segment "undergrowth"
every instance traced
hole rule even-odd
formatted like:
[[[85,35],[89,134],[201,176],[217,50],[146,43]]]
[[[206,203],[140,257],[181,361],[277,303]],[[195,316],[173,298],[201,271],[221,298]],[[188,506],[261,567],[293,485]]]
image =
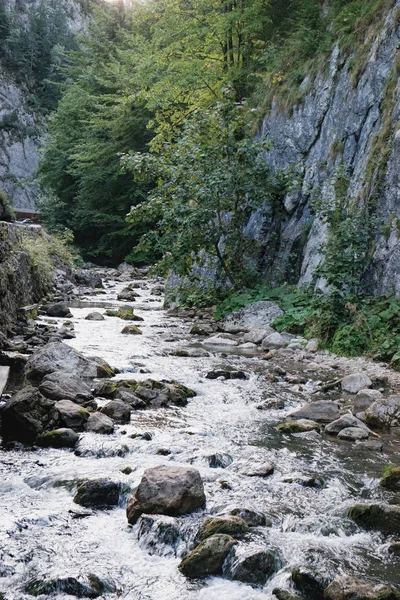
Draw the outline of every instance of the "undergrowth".
[[[392,296],[378,297],[353,295],[345,296],[338,293],[325,294],[313,291],[310,287],[298,288],[286,285],[271,289],[262,284],[253,289],[244,291],[231,295],[218,305],[215,315],[217,320],[228,314],[256,301],[265,300],[276,302],[285,313],[271,324],[277,331],[285,331],[310,338],[317,338],[322,347],[337,354],[350,357],[366,354],[376,360],[390,361],[395,368],[400,368],[400,301]]]

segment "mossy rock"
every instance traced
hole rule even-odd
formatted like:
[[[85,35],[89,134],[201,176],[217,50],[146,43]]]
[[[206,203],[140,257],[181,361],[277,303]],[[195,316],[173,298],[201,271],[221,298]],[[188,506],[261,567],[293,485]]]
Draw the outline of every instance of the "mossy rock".
[[[101,378],[105,378],[114,377],[116,373],[115,370],[110,367],[107,363],[102,363],[104,364],[98,364],[97,367],[97,377]]]
[[[234,538],[225,534],[217,534],[208,538],[187,555],[178,566],[179,570],[186,576],[192,578],[204,578],[213,575],[221,575],[223,564],[231,549],[237,542]]]
[[[276,430],[282,433],[300,433],[309,432],[314,430],[318,432],[320,431],[320,425],[314,421],[309,420],[305,419],[300,419],[298,420],[290,420],[282,423],[275,427]]]
[[[400,506],[398,505],[370,504],[361,504],[351,507],[347,516],[361,527],[368,529],[373,529],[387,533],[400,535]]]
[[[396,491],[400,491],[400,467],[395,467],[387,474],[382,478],[381,483],[382,486],[390,490]]]
[[[60,429],[49,431],[42,434],[36,439],[36,445],[43,447],[66,448],[74,448],[79,439],[79,435],[71,429],[67,428],[60,428]]]
[[[144,321],[144,319],[138,315],[134,314],[133,308],[121,308],[117,310],[107,310],[104,314],[111,317],[117,317],[123,320],[128,321]]]
[[[230,515],[229,516],[211,517],[206,519],[201,526],[196,537],[199,542],[202,542],[208,538],[216,534],[225,534],[233,536],[245,533],[249,530],[247,523],[241,517]]]

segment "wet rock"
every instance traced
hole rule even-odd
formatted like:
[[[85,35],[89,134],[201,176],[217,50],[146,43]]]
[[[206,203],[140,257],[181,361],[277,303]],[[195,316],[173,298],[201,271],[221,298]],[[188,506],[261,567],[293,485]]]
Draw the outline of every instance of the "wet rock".
[[[48,316],[53,317],[71,318],[73,316],[71,312],[67,303],[62,301],[56,303],[44,305],[41,308]]]
[[[395,556],[399,556],[400,558],[400,542],[394,542],[389,546],[388,551],[389,553],[394,555]]]
[[[86,431],[94,433],[103,434],[107,435],[114,433],[114,423],[112,419],[108,416],[100,412],[95,412],[89,416],[86,425]]]
[[[133,307],[128,307],[124,308],[121,308],[117,310],[111,310],[113,309],[106,310],[104,314],[111,317],[117,317],[123,320],[132,321],[143,322],[144,320],[143,318],[135,314]]]
[[[192,335],[204,336],[205,337],[210,335],[214,332],[214,328],[211,325],[207,324],[197,324],[193,326],[192,326],[189,332]]]
[[[382,452],[383,448],[383,442],[378,440],[367,440],[369,441],[359,442],[355,445],[353,449],[359,450],[362,451],[369,451]]]
[[[186,576],[192,578],[204,578],[211,575],[218,575],[222,574],[222,570],[223,564],[231,549],[237,542],[235,539],[228,535],[222,534],[217,534],[207,539],[198,546],[184,558],[177,568]]]
[[[170,351],[170,355],[174,356],[185,357],[206,357],[210,355],[204,348],[180,348]]]
[[[330,582],[319,574],[310,569],[301,567],[293,570],[292,573],[292,579],[296,589],[302,593],[308,600],[323,600],[324,596],[324,590]]]
[[[353,407],[353,411],[356,415],[359,412],[364,412],[368,408],[376,401],[383,397],[379,390],[367,389],[361,389],[357,394],[354,401]]]
[[[114,398],[117,391],[117,384],[118,383],[106,380],[98,382],[94,385],[93,392],[96,396],[100,397],[109,398]]]
[[[128,286],[128,287],[124,288],[117,296],[118,300],[128,301],[133,302],[131,301],[135,301],[136,298],[140,297],[140,295]]]
[[[285,345],[285,340],[281,334],[277,332],[274,332],[263,339],[261,346],[262,350],[267,350],[283,348]]]
[[[113,400],[101,408],[100,412],[106,415],[110,418],[117,423],[129,423],[131,415],[131,410],[129,406],[125,403],[121,401],[117,400]]]
[[[342,416],[338,419],[328,424],[325,428],[325,432],[331,435],[336,435],[344,429],[349,428],[360,428],[368,431],[368,429],[362,421],[350,414],[347,414]]]
[[[38,436],[36,440],[36,445],[43,447],[66,448],[74,448],[77,443],[79,439],[79,435],[71,429],[67,428],[62,428],[46,432]]]
[[[245,521],[249,527],[267,526],[267,527],[271,526],[271,521],[262,513],[250,509],[244,508],[236,508],[231,510],[230,510],[228,514],[239,517]]]
[[[364,428],[358,427],[349,427],[343,429],[339,432],[337,436],[339,439],[351,441],[355,441],[367,439],[369,435],[368,431]]]
[[[35,388],[28,386],[19,391],[16,395],[6,402],[1,411],[1,432],[3,439],[7,441],[16,440],[25,443],[33,443],[37,436],[44,432],[47,429],[53,429],[57,426],[59,413],[55,408],[55,402],[45,397]]]
[[[243,371],[233,370],[214,370],[206,373],[206,378],[209,379],[214,380],[218,378],[231,379],[239,379],[243,380],[247,378],[245,373]]]
[[[116,589],[115,584],[110,581],[103,581],[94,575],[90,575],[83,581],[74,577],[64,577],[55,579],[41,580],[33,580],[28,583],[25,590],[28,594],[35,596],[43,595],[47,597],[55,593],[60,594],[66,594],[78,598],[96,598],[107,593],[115,593]]]
[[[305,404],[304,406],[289,413],[287,416],[292,419],[305,419],[317,422],[328,423],[335,421],[340,418],[340,412],[337,403],[330,401],[317,401]]]
[[[148,406],[148,402],[138,397],[130,388],[120,387],[115,393],[115,399],[118,399],[128,404],[133,409],[137,410],[146,409]]]
[[[97,272],[89,269],[80,269],[75,272],[75,278],[78,284],[93,288],[103,288],[103,284],[101,275]]]
[[[140,382],[135,382],[134,387],[134,392],[136,396],[145,401],[147,405],[153,408],[157,408],[171,404],[178,406],[186,406],[187,404],[188,398],[195,396],[195,392],[184,386],[175,382],[161,382],[150,379]]]
[[[299,419],[297,420],[290,420],[282,423],[277,426],[276,430],[282,433],[301,433],[310,432],[314,430],[320,432],[320,425],[314,421],[309,420],[305,419]]]
[[[240,516],[227,515],[229,516],[219,516],[207,518],[201,526],[196,536],[197,544],[216,534],[227,534],[233,537],[246,533],[249,528],[246,522]]]
[[[122,329],[121,333],[125,335],[142,335],[142,332],[140,328],[134,325],[127,325]]]
[[[276,318],[284,314],[277,304],[270,301],[260,301],[251,304],[223,318],[223,320],[218,324],[226,330],[231,326],[241,327],[242,330],[259,329],[267,328]]]
[[[354,373],[343,378],[341,382],[341,387],[343,391],[353,394],[357,394],[361,390],[371,387],[372,383],[370,379],[366,374],[362,373]]]
[[[105,320],[103,315],[101,313],[97,312],[91,312],[93,313],[89,313],[85,318],[85,320],[92,321],[103,321]]]
[[[166,466],[161,465],[157,467],[146,470],[136,491],[127,506],[127,517],[129,523],[134,524],[141,514],[166,514],[172,516],[176,516],[191,512],[205,505],[205,497],[203,484],[199,472],[193,468]]]
[[[400,467],[395,467],[388,473],[383,477],[381,481],[381,485],[386,488],[395,491],[400,491]]]
[[[88,480],[79,485],[74,500],[75,503],[85,507],[94,508],[107,508],[119,505],[119,498],[121,486],[119,484],[106,479],[97,479],[95,480]]]
[[[51,342],[38,350],[28,359],[26,366],[26,375],[29,380],[34,381],[40,381],[47,375],[56,371],[62,371],[70,373],[75,377],[82,378],[111,377],[115,373],[107,363],[88,359],[66,344],[62,342]]]
[[[393,395],[386,398],[375,401],[365,412],[365,421],[369,427],[384,428],[400,426],[400,395]]]
[[[302,596],[295,592],[278,588],[273,589],[273,594],[277,599],[278,600],[305,600],[304,596]]]
[[[378,530],[386,533],[395,534],[400,534],[400,505],[368,504],[361,504],[351,507],[348,513],[348,517],[355,522],[361,527],[368,529]]]
[[[272,475],[274,472],[274,464],[268,461],[258,463],[250,463],[244,466],[241,471],[243,475],[250,477],[266,477]]]
[[[262,549],[248,549],[237,546],[235,546],[234,550],[230,553],[223,565],[223,576],[228,579],[238,581],[249,584],[253,586],[263,586],[276,570],[276,565],[277,561],[274,552]]]
[[[139,541],[139,546],[147,551],[151,555],[172,556],[176,556],[181,542],[181,533],[179,524],[175,518],[162,515],[142,515],[138,521],[137,537]]]
[[[324,600],[400,600],[400,592],[398,592],[386,585],[367,582],[359,580],[347,576],[343,576],[336,579],[325,589]]]
[[[259,329],[252,329],[244,335],[242,341],[245,343],[249,343],[260,344],[268,336],[276,332],[270,327],[267,327]]]
[[[208,464],[209,468],[227,468],[233,462],[233,458],[229,454],[223,453],[217,453],[204,457]]]
[[[64,427],[72,429],[75,431],[83,431],[86,423],[88,421],[90,414],[85,408],[69,400],[62,400],[55,403],[55,408],[58,412],[59,418],[59,423]]]
[[[70,400],[79,404],[84,404],[93,400],[93,395],[90,388],[85,382],[80,379],[62,371],[57,371],[44,377],[39,387],[40,392],[45,396],[55,401],[64,400]]]
[[[207,345],[224,346],[231,347],[238,346],[238,341],[218,335],[218,336],[209,337],[202,342]]]
[[[284,408],[285,406],[285,402],[283,399],[277,398],[270,398],[255,407],[259,410],[279,410]]]

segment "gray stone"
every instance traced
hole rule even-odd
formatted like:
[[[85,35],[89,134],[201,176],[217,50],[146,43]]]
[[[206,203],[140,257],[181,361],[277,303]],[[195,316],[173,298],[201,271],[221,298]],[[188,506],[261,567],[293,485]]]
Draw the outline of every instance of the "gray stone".
[[[364,423],[354,416],[349,414],[345,414],[338,419],[328,424],[325,428],[325,432],[331,435],[337,435],[341,431],[346,428],[360,428],[368,431],[368,429]]]
[[[79,439],[79,435],[71,429],[67,428],[62,428],[50,431],[49,431],[42,434],[37,437],[36,442],[37,445],[43,447],[66,448],[74,448],[77,443]]]
[[[248,525],[240,516],[228,515],[226,516],[222,516],[210,517],[205,520],[201,526],[196,536],[197,544],[216,534],[227,534],[235,537],[248,531]]]
[[[354,400],[353,407],[353,411],[356,415],[359,412],[364,412],[368,408],[376,401],[382,397],[382,393],[378,390],[368,389],[361,389],[357,394]]]
[[[95,412],[89,416],[86,425],[86,431],[94,433],[103,434],[112,434],[114,431],[114,423],[112,419],[108,416],[100,412]]]
[[[381,428],[396,427],[400,425],[400,395],[393,395],[386,398],[375,401],[365,412],[365,422],[371,427]]]
[[[343,391],[353,394],[357,394],[361,390],[371,387],[372,382],[368,376],[364,373],[354,373],[343,378],[341,382],[341,387]]]
[[[65,302],[59,302],[47,305],[43,305],[41,308],[45,311],[48,316],[55,317],[59,317],[68,318],[72,317],[72,313],[70,311],[68,304]]]
[[[326,401],[322,400],[322,401],[311,402],[306,404],[300,408],[293,411],[286,416],[291,419],[305,419],[322,423],[329,423],[337,420],[340,416],[340,412],[337,403],[330,401]]]
[[[85,320],[94,321],[104,321],[105,319],[103,315],[101,313],[97,312],[91,312],[93,313],[89,313],[85,318]]]
[[[386,488],[395,491],[400,491],[400,467],[394,467],[391,471],[384,476],[381,481],[381,485]]]
[[[245,508],[235,508],[230,510],[228,514],[240,517],[242,519],[246,522],[249,527],[268,526],[272,524],[266,517],[263,513],[249,509]]]
[[[259,548],[253,548],[249,549],[235,546],[233,551],[229,555],[223,565],[223,576],[229,579],[238,581],[255,586],[263,586],[276,570],[277,562],[275,553],[271,551]]]
[[[367,439],[369,435],[368,431],[364,428],[356,427],[348,427],[343,429],[339,432],[337,437],[344,440],[355,441]]]
[[[129,406],[125,403],[121,401],[117,400],[113,400],[101,408],[100,412],[108,416],[114,421],[118,423],[129,423],[131,415],[131,410]]]
[[[314,353],[318,351],[318,341],[314,339],[310,339],[306,345],[305,349],[307,352],[311,352]]]
[[[5,440],[17,440],[24,443],[33,443],[36,437],[48,429],[54,429],[58,424],[59,413],[55,408],[55,402],[45,397],[35,388],[28,386],[19,391],[16,395],[6,402],[1,411],[1,434]]]
[[[64,427],[69,428],[75,431],[83,431],[89,418],[90,414],[85,408],[69,400],[62,400],[55,403],[55,408],[58,412],[59,423]]]
[[[137,528],[137,537],[139,541],[139,546],[151,555],[157,554],[163,556],[176,556],[182,539],[179,523],[175,518],[163,515],[143,515],[138,519]]]
[[[400,592],[395,591],[394,589],[386,585],[367,582],[347,576],[342,576],[335,579],[326,589],[324,593],[324,600],[400,600]]]
[[[317,422],[306,419],[298,419],[286,421],[276,426],[276,430],[282,433],[305,433],[314,431],[320,431],[320,426]]]
[[[356,522],[361,527],[368,529],[378,530],[387,533],[400,535],[400,505],[370,504],[359,504],[350,508],[348,515],[350,519]]]
[[[231,339],[220,336],[222,335],[218,335],[216,336],[210,337],[205,339],[202,343],[206,345],[217,346],[222,346],[231,347],[238,346],[238,341]]]
[[[40,381],[47,375],[56,371],[62,371],[70,373],[75,377],[90,378],[112,376],[114,373],[110,366],[104,362],[102,363],[87,359],[81,354],[63,342],[51,342],[38,350],[30,357],[26,365],[26,374],[28,379],[34,381]]]
[[[203,485],[199,472],[193,468],[166,466],[161,465],[157,467],[146,470],[136,491],[127,506],[127,516],[129,524],[135,523],[141,514],[166,514],[172,516],[176,516],[191,512],[205,506],[205,497]]]
[[[93,508],[107,508],[117,506],[119,502],[120,489],[121,485],[106,479],[97,479],[95,480],[88,480],[82,483],[78,486],[76,494],[74,498],[74,502],[82,506]]]
[[[257,329],[261,329],[265,328],[278,317],[284,314],[282,310],[274,302],[266,301],[260,301],[251,304],[225,317],[220,324],[224,327],[231,325],[240,327],[244,330]]]
[[[274,333],[274,330],[270,327],[263,327],[262,329],[256,328],[258,329],[250,329],[250,331],[243,336],[243,343],[249,343],[260,344],[266,337]]]
[[[211,575],[218,575],[222,574],[222,570],[223,564],[233,546],[237,543],[235,539],[228,535],[222,534],[217,534],[207,539],[198,546],[184,558],[178,567],[181,572],[188,577],[193,578],[204,578]]]
[[[39,386],[40,392],[45,396],[53,400],[57,401],[65,399],[81,404],[93,400],[93,395],[89,386],[83,380],[73,376],[72,374],[67,374],[63,371],[57,371],[45,376]]]
[[[284,337],[279,333],[277,332],[273,332],[275,333],[269,335],[265,338],[264,338],[262,342],[261,347],[263,350],[278,349],[284,347],[286,342],[285,341]]]

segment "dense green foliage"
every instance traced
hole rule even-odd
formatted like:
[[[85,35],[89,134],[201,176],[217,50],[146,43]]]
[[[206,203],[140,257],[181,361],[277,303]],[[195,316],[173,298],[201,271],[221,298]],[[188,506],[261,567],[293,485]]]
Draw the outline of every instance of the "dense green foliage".
[[[166,275],[172,270],[180,276],[196,276],[195,266],[217,262],[218,268],[217,279],[226,281],[236,289],[249,284],[257,275],[253,264],[246,260],[252,250],[252,241],[245,237],[245,229],[251,215],[258,207],[281,202],[285,191],[285,178],[279,173],[273,173],[265,160],[264,154],[268,149],[268,143],[252,139],[247,133],[247,114],[245,105],[235,103],[233,90],[229,89],[225,91],[225,100],[212,109],[196,112],[186,123],[181,134],[174,143],[165,144],[162,149],[151,153],[138,153],[125,156],[124,162],[139,180],[155,177],[157,184],[146,200],[131,210],[129,219],[134,225],[156,221],[157,227],[142,237],[139,249],[155,248],[163,257],[158,267]]]

